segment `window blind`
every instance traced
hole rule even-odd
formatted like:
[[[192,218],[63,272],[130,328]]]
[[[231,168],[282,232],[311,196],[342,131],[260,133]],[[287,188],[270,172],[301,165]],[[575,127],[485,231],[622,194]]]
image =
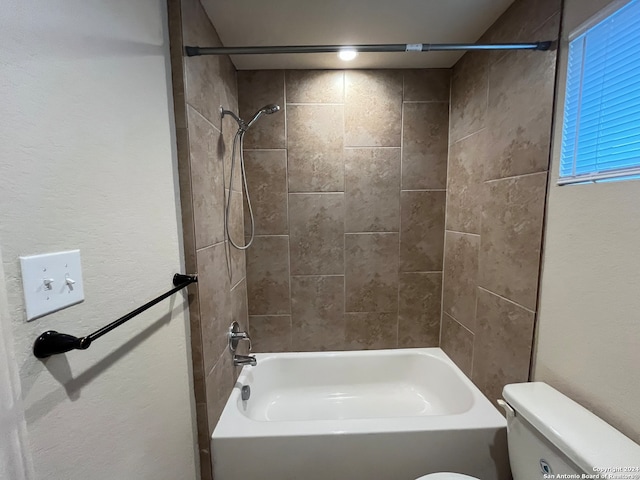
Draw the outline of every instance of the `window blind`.
[[[583,182],[640,174],[640,0],[633,0],[616,12],[577,37],[570,42],[562,140],[559,184]]]

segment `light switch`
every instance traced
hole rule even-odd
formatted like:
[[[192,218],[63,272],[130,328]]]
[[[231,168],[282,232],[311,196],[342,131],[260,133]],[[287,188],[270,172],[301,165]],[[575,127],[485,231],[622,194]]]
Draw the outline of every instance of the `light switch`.
[[[48,254],[20,257],[25,303],[26,307],[27,319],[31,320],[78,303],[82,302],[84,298],[80,253],[79,249],[68,251]]]

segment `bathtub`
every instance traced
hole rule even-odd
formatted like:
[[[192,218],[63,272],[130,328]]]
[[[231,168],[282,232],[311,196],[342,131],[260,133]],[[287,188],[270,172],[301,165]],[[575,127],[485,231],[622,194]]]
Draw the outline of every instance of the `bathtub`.
[[[510,479],[506,442],[506,420],[440,348],[365,351],[257,354],[257,366],[244,366],[211,438],[215,480],[413,480],[422,475],[440,471],[455,471],[486,480]],[[251,388],[248,401],[240,398],[243,385]]]

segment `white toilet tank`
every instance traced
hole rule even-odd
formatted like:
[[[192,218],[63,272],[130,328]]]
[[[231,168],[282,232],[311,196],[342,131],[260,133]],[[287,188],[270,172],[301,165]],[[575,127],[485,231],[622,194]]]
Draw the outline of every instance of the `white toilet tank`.
[[[640,479],[640,446],[586,409],[548,385],[540,382],[532,382],[504,386],[503,396],[506,401],[508,440],[509,456],[514,480],[573,478],[583,479],[587,478],[633,480]]]

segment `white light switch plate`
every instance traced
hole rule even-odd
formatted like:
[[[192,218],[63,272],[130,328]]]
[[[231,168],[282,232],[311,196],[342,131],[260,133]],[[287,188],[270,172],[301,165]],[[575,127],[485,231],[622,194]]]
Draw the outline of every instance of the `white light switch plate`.
[[[28,321],[83,301],[84,297],[80,252],[79,250],[68,251],[48,254],[20,257],[24,293],[27,317]]]

